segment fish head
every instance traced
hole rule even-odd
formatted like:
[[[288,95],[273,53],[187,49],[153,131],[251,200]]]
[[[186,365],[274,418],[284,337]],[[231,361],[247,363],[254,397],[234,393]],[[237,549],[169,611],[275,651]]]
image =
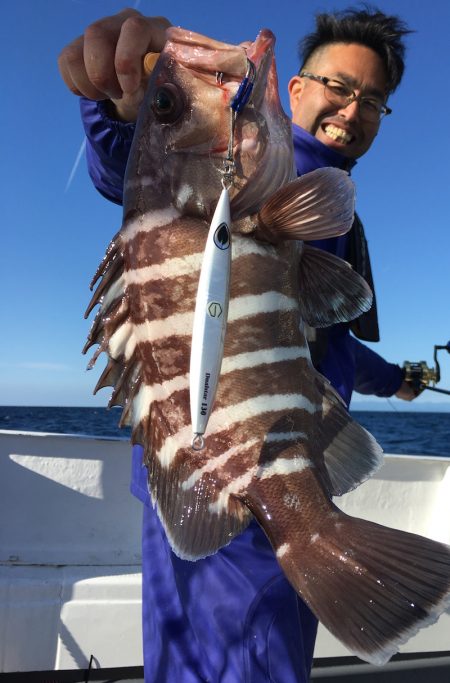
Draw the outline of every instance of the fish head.
[[[231,150],[235,169],[230,188],[233,219],[255,212],[276,189],[293,177],[293,156],[290,123],[280,104],[274,58],[274,36],[269,30],[262,30],[254,42],[231,45],[211,39],[184,29],[171,27],[168,31],[166,44],[153,71],[139,117],[125,185],[126,194],[137,178],[149,199],[149,208],[169,203],[184,215],[210,219],[221,191],[223,174]],[[231,104],[250,67],[254,68],[254,82],[250,99],[241,112],[236,115],[231,138],[233,112]]]

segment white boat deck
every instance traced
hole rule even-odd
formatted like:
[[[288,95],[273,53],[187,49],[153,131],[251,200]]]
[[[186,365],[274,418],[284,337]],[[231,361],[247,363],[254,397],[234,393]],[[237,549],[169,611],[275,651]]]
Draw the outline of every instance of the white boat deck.
[[[0,430],[0,480],[3,486],[0,501],[0,680],[15,680],[13,672],[62,671],[86,670],[92,654],[95,669],[113,669],[141,666],[140,593],[141,589],[140,550],[141,505],[129,493],[130,465],[130,446],[122,440]],[[450,544],[450,458],[387,455],[382,469],[371,480],[337,502],[347,513],[424,535]],[[438,623],[423,630],[402,649],[404,656],[414,658],[434,653],[429,661],[427,683],[432,683],[432,669],[442,682],[450,681],[450,615],[444,614]],[[313,677],[327,682],[343,672],[349,653],[322,627],[318,637]],[[357,683],[359,674],[371,681],[391,680],[371,673],[376,668],[352,662],[350,682]],[[408,683],[413,683],[419,665],[402,662],[402,671],[409,674]],[[401,665],[394,660],[384,670],[386,675],[391,668]],[[54,680],[78,680],[54,676]]]

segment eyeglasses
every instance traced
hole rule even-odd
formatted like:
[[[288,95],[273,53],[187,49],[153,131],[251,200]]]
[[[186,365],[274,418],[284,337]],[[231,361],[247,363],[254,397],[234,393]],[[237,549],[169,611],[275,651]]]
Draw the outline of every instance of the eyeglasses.
[[[301,72],[299,77],[313,80],[323,84],[326,98],[330,103],[338,106],[345,107],[356,101],[358,102],[360,114],[361,118],[367,122],[377,123],[385,116],[391,114],[393,110],[388,107],[380,100],[376,98],[358,95],[347,85],[337,80],[315,75],[308,72]]]

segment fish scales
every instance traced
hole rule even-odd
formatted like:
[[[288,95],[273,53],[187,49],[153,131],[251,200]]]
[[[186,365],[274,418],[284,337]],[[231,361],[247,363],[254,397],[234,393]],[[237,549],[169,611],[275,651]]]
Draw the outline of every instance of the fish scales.
[[[182,29],[170,28],[165,47],[155,67],[139,117],[126,175],[123,227],[112,242],[94,278],[97,288],[88,309],[100,306],[85,348],[98,344],[91,366],[103,350],[110,358],[96,388],[114,386],[110,405],[123,405],[121,424],[132,424],[132,441],[143,445],[152,499],[175,553],[192,561],[217,551],[256,517],[270,540],[284,573],[315,614],[355,654],[378,665],[388,659],[417,629],[433,621],[450,603],[450,551],[448,546],[343,515],[331,499],[362,483],[381,464],[381,450],[373,438],[351,419],[331,385],[312,367],[303,325],[322,326],[353,319],[371,306],[371,293],[364,281],[337,258],[304,245],[303,241],[340,235],[350,228],[353,218],[353,187],[345,172],[324,168],[295,180],[290,122],[282,111],[278,96],[272,34],[265,29],[252,44],[231,46]],[[233,244],[228,322],[220,380],[202,451],[192,450],[189,402],[189,362],[196,291],[208,229],[222,186],[222,174],[231,133],[230,102],[247,72],[248,58],[254,63],[256,76],[251,100],[237,117],[232,148],[235,171],[230,188]]]
[[[291,246],[284,259],[281,254],[269,256],[263,271],[260,261],[264,254],[239,255],[246,248],[237,246],[233,260],[233,276],[231,284],[230,319],[245,319],[251,325],[251,318],[256,317],[259,321],[250,340],[250,351],[246,333],[237,328],[233,341],[231,353],[226,342],[224,354],[224,371],[216,400],[216,409],[229,407],[229,415],[236,403],[251,405],[251,399],[265,393],[265,385],[276,387],[276,395],[285,394],[297,398],[300,406],[304,397],[298,391],[298,378],[305,374],[299,365],[310,362],[305,339],[300,338],[298,312],[295,302],[298,295],[296,280],[289,272],[296,262],[291,259]],[[143,292],[141,299],[147,304],[144,314],[150,321],[154,318],[161,319],[160,307],[153,307],[148,287],[153,287],[152,294],[165,301],[160,289],[166,291],[167,306],[163,314],[168,317],[193,310],[196,289],[191,287],[192,281],[198,282],[198,271],[188,276],[162,278],[141,284]],[[188,380],[187,354],[183,354],[183,366],[171,368],[171,378],[177,372],[186,379],[182,394],[178,385],[157,408],[158,412],[168,416],[170,433],[177,433],[190,425],[187,394]],[[273,326],[267,328],[267,322],[264,317],[264,294],[270,295],[267,305],[273,306],[273,293],[287,298],[292,310],[290,325],[284,316],[283,327],[275,317]],[[170,234],[171,257],[179,261],[191,255],[182,234],[178,240],[176,229],[172,226]],[[253,415],[246,421],[245,429],[260,435],[261,440],[267,432],[272,419],[270,410],[268,416],[258,426]],[[191,321],[187,319],[178,336],[167,332],[161,327],[162,341],[170,335],[172,348],[177,350],[179,337],[190,337],[192,326]],[[246,358],[252,367],[241,367],[233,371],[229,377],[226,369],[228,357],[233,357],[236,346],[240,350],[241,364]],[[286,346],[282,353],[274,354],[276,361],[269,364],[269,354],[261,354],[261,364],[257,358],[258,352],[279,347],[281,342],[294,346]],[[174,303],[171,291],[174,278],[183,291],[183,298],[176,297]],[[151,372],[145,375],[146,386],[152,385],[161,380],[161,373],[158,377]],[[247,274],[244,288],[240,275],[244,267]],[[261,297],[254,310],[251,295]],[[184,448],[182,457],[190,458],[190,450]],[[294,359],[289,360],[291,347],[296,350]],[[256,410],[267,413],[267,403]],[[191,247],[198,248],[198,240],[190,241]],[[236,237],[237,241],[249,242],[248,238]],[[275,309],[274,313],[285,312],[285,307]],[[255,350],[252,343],[254,337],[259,341]],[[154,371],[156,364],[148,364],[148,369]],[[166,261],[164,251],[161,251],[161,261]],[[142,313],[135,324],[142,324]],[[145,416],[153,401],[149,400],[147,411],[143,411]],[[256,278],[247,277],[251,272],[256,274]],[[158,450],[165,452],[164,442]],[[135,250],[131,241],[127,248]],[[204,239],[204,227],[199,237]],[[183,248],[183,255],[177,245]],[[264,374],[260,372],[264,364]]]
[[[232,263],[238,265],[233,274],[231,287],[230,318],[246,319],[248,325],[252,326],[251,318],[256,318],[252,336],[247,336],[247,330],[237,327],[232,344],[225,344],[224,359],[224,370],[216,401],[216,408],[231,407],[236,403],[247,401],[264,393],[264,384],[276,387],[276,393],[296,395],[298,391],[298,382],[295,378],[303,375],[301,364],[310,362],[305,339],[299,339],[299,327],[298,310],[294,305],[297,292],[292,290],[292,283],[296,283],[296,278],[286,277],[286,269],[292,259],[270,258],[263,278],[260,262],[261,255],[236,256]],[[158,411],[169,416],[171,434],[191,425],[187,394],[188,356],[187,351],[182,355],[182,366],[169,365],[170,378],[178,375],[185,378],[184,395],[180,396],[180,388],[176,388],[176,396],[169,395],[164,403],[158,406]],[[292,301],[291,321],[289,325],[285,315],[281,326],[277,317],[280,310],[285,314],[285,308],[276,309],[270,336],[264,314],[264,294],[273,295],[274,291]],[[191,274],[188,287],[183,276],[178,283],[183,288],[184,298],[175,303],[175,309],[171,305],[172,298],[169,294],[165,313],[167,317],[193,309],[196,291],[190,287]],[[181,337],[189,338],[192,328],[191,321],[185,321],[186,325],[177,335],[163,332],[162,342],[170,334],[171,358],[175,354]],[[254,269],[257,274],[256,292],[248,285],[242,289],[239,263],[243,259],[247,273]],[[241,367],[232,371],[231,376],[226,372],[227,360],[235,358],[235,348],[239,349]],[[148,364],[149,373],[145,376],[146,386],[156,384],[163,377],[154,375],[156,364]],[[177,240],[172,228],[171,233],[174,258],[180,258],[180,253],[176,248]],[[271,417],[259,427],[260,439],[266,434]],[[263,297],[253,313],[251,294]],[[270,354],[262,352],[272,350],[275,362],[269,363]],[[158,294],[161,286],[161,280],[153,283]],[[275,349],[284,343],[283,351],[275,353]],[[169,291],[172,278],[167,278],[166,284]],[[248,424],[246,429],[254,430],[254,425]],[[149,312],[148,317],[152,320],[154,311]],[[150,297],[143,295],[147,304]],[[249,240],[237,236],[237,240]],[[175,402],[176,410],[170,408]],[[267,305],[272,305],[272,296]],[[140,314],[137,323],[142,323]],[[288,355],[295,355],[291,361]],[[184,456],[189,458],[190,450]],[[142,286],[147,294],[147,286]],[[264,373],[260,372],[263,363]],[[198,282],[198,271],[195,278]]]

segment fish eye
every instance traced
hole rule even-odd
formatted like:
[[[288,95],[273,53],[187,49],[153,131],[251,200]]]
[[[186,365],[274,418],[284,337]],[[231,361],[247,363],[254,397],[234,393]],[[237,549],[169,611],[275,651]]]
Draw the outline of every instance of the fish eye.
[[[184,104],[179,91],[173,84],[164,84],[166,85],[159,86],[154,93],[151,106],[156,118],[162,123],[174,123],[180,116],[184,108]]]

